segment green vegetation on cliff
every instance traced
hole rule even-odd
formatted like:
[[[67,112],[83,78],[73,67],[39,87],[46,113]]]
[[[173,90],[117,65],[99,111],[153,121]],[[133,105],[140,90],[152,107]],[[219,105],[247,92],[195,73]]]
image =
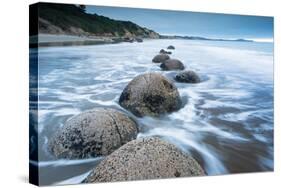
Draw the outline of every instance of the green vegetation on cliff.
[[[67,4],[41,3],[38,4],[39,28],[39,33],[58,34],[68,34],[79,35],[98,36],[121,37],[132,37],[155,38],[159,38],[159,34],[153,31],[146,28],[141,27],[134,23],[129,21],[122,21],[111,19],[107,17],[95,14],[90,14],[85,12],[85,6],[82,6]]]

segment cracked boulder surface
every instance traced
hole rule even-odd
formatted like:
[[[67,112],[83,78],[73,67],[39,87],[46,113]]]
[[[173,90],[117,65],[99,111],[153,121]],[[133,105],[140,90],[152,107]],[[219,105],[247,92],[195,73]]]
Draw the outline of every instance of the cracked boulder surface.
[[[108,108],[94,108],[94,109],[87,111],[77,115],[66,121],[65,125],[52,137],[49,143],[49,149],[54,156],[58,158],[77,159],[108,155],[121,146],[132,140],[136,138],[138,131],[137,125],[132,119],[122,112],[114,109]]]
[[[162,75],[158,73],[146,73],[136,77],[131,81],[129,83],[125,88],[122,93],[119,99],[119,102],[121,106],[130,111],[135,115],[139,117],[148,116],[152,116],[156,117],[164,114],[179,110],[181,106],[182,102],[178,91],[175,85],[168,79]]]
[[[190,156],[184,153],[175,146],[157,137],[151,137],[149,138],[142,138],[129,142],[105,158],[90,174],[84,181],[88,183],[99,182],[106,182],[123,181],[168,178],[195,176],[204,176],[205,172],[196,160]]]

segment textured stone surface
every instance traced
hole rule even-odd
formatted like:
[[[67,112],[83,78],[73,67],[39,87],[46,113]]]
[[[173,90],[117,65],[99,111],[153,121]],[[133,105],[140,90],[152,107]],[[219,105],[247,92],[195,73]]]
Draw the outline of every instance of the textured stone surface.
[[[101,156],[109,154],[124,144],[136,138],[138,130],[135,122],[122,112],[118,111],[114,109],[106,108],[96,108],[91,110],[87,111],[75,116],[68,120],[65,124],[54,136],[49,143],[49,148],[52,153],[58,158],[67,158],[71,159],[80,158],[84,158],[96,156]]]
[[[160,63],[165,61],[166,60],[170,59],[170,57],[166,54],[159,54],[157,55],[151,60],[155,63]]]
[[[172,45],[171,45],[167,47],[167,49],[171,49],[174,50],[176,48]]]
[[[169,80],[165,77],[158,73],[148,73],[137,76],[133,79],[125,88],[122,93],[119,100],[120,105],[126,109],[130,111],[137,116],[159,116],[159,115],[171,112],[178,110],[181,106],[182,102],[178,91],[175,85]]]
[[[165,51],[164,49],[161,49],[159,53],[162,54],[171,54],[173,53],[169,51]]]
[[[104,182],[121,181],[138,180],[179,177],[196,176],[201,176],[205,175],[204,171],[195,159],[181,151],[173,145],[156,137],[152,137],[150,138],[143,138],[129,142],[105,158],[93,171],[86,179],[84,182]]]
[[[190,83],[199,83],[200,81],[200,77],[193,71],[185,71],[178,73],[175,78],[175,80],[179,82]]]
[[[183,64],[180,60],[174,59],[169,59],[165,61],[160,65],[160,66],[162,70],[183,70],[185,68]]]

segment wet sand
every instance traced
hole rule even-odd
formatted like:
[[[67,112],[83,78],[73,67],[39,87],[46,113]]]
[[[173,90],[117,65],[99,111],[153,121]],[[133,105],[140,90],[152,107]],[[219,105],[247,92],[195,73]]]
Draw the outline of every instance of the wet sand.
[[[35,36],[30,36],[30,47],[34,48],[35,47],[39,47],[58,46],[71,46],[88,45],[105,44],[109,44],[116,43],[116,41],[114,38],[106,37],[96,37],[90,36],[88,37],[84,36],[64,35],[44,34],[40,34]]]

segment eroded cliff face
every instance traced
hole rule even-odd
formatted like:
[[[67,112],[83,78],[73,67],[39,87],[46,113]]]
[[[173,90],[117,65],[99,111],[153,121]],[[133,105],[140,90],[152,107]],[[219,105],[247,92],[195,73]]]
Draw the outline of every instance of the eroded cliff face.
[[[128,21],[123,21],[110,19],[110,18],[95,14],[89,14],[79,8],[75,5],[59,4],[44,3],[40,3],[38,7],[38,14],[39,18],[38,23],[39,33],[50,34],[62,34],[82,36],[94,36],[111,37],[134,38],[138,37],[145,38],[160,38],[159,34],[149,29],[140,26],[132,22]]]

